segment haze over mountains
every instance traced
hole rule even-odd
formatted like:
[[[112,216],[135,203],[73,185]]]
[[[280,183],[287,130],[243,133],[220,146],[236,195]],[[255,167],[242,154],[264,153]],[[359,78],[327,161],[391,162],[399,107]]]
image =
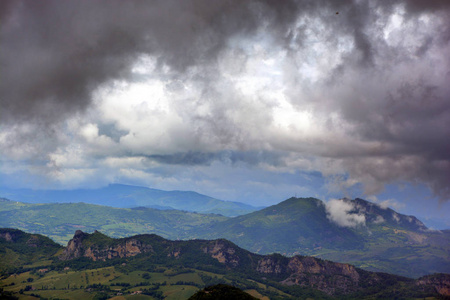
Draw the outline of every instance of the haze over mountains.
[[[227,212],[242,212],[242,206],[237,203],[221,201],[192,192],[167,192],[129,186],[115,185],[104,189],[76,191],[75,196],[64,201],[80,199],[92,199],[103,191],[108,192],[94,201],[105,203],[111,196],[113,203],[131,199],[124,207],[136,202],[140,207],[128,208],[116,208],[85,203],[36,203],[30,204],[4,199],[0,201],[0,227],[10,227],[46,235],[63,244],[67,243],[78,228],[88,232],[98,230],[113,237],[124,237],[136,234],[154,233],[170,239],[210,239],[225,238],[250,251],[261,254],[278,253],[290,256],[298,254],[313,255],[341,262],[350,263],[367,270],[388,272],[406,276],[416,277],[437,272],[450,272],[450,230],[436,231],[430,230],[417,218],[400,214],[395,211],[361,199],[351,200],[347,199],[335,200],[326,203],[314,198],[292,198],[272,206],[234,217],[229,217],[221,215],[190,212],[186,209],[181,210],[169,209],[161,210],[141,205],[151,203],[167,207],[165,200],[175,209],[180,202],[184,209],[183,198],[187,194],[191,210],[201,210],[221,213],[225,206]],[[37,191],[38,196],[62,196],[69,191]],[[29,190],[22,194],[31,197],[33,191]],[[199,205],[194,205],[199,198]],[[155,198],[149,197],[156,194]]]
[[[191,191],[165,191],[143,187],[119,184],[112,184],[105,187],[96,189],[54,190],[43,190],[21,189],[0,188],[0,195],[6,198],[13,199],[17,201],[31,203],[76,203],[81,202],[121,208],[144,207],[148,207],[162,209],[173,209],[204,213],[212,213],[221,214],[227,216],[235,216],[248,213],[256,210],[259,208],[243,203],[219,200],[214,198]]]

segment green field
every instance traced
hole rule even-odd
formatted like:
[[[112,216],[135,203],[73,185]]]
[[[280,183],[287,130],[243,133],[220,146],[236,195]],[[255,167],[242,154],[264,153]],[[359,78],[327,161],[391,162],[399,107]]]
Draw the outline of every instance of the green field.
[[[223,274],[219,274],[193,269],[184,269],[181,274],[177,269],[167,268],[163,266],[157,266],[158,272],[148,272],[144,270],[137,270],[130,272],[123,270],[119,267],[109,267],[76,271],[70,269],[59,271],[38,271],[41,269],[10,275],[0,280],[0,288],[10,292],[20,299],[36,299],[40,297],[50,299],[101,299],[105,297],[117,300],[122,299],[154,299],[183,300],[188,298],[201,288],[214,283],[236,283],[236,278],[230,278]],[[243,285],[256,286],[258,289],[248,289],[253,296],[262,299],[269,299],[267,294],[291,297],[278,289],[259,282],[242,280],[239,284]]]

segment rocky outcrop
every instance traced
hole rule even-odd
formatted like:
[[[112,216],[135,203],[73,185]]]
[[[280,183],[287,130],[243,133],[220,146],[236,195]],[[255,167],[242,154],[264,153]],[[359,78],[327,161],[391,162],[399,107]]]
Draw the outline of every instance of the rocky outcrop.
[[[275,257],[271,256],[266,256],[264,257],[258,261],[258,264],[256,269],[259,273],[270,274],[280,274],[284,272],[285,270],[285,266],[276,259]]]
[[[438,293],[444,296],[450,296],[450,275],[444,275],[424,277],[416,281],[398,277],[393,275],[364,271],[348,264],[337,263],[313,257],[300,256],[286,257],[279,254],[265,255],[258,255],[249,252],[224,239],[209,241],[202,240],[188,241],[168,241],[160,237],[145,235],[132,237],[124,239],[112,239],[98,232],[88,234],[78,230],[68,244],[60,258],[64,260],[80,257],[88,257],[94,261],[135,256],[142,253],[147,253],[161,260],[178,260],[181,265],[186,264],[191,265],[196,256],[199,263],[206,262],[209,268],[211,260],[207,256],[216,260],[226,268],[238,272],[279,282],[284,285],[305,287],[315,289],[331,296],[340,296],[363,292],[366,287],[372,287],[397,285],[398,289],[403,286],[397,282],[414,285],[418,294],[425,295]],[[382,291],[378,288],[378,292]]]
[[[359,282],[360,276],[355,267],[347,264],[336,263],[322,260],[311,257],[303,257],[297,256],[290,259],[287,269],[290,274],[282,283],[288,285],[296,285],[312,287],[331,295],[338,293],[346,294],[354,292],[359,289]]]
[[[15,243],[19,241],[24,242],[26,246],[31,247],[37,248],[40,244],[41,243],[40,238],[38,235],[28,234],[16,229],[2,229],[0,233],[0,238],[4,239],[8,242],[13,243]]]
[[[131,257],[141,253],[153,251],[151,245],[147,245],[134,238],[114,240],[110,245],[104,245],[92,243],[90,240],[91,236],[102,234],[98,232],[90,235],[79,230],[77,230],[73,238],[69,242],[63,253],[59,258],[62,260],[67,260],[82,257],[87,257],[95,261],[100,260],[104,261],[108,259],[128,257]]]
[[[435,290],[438,293],[443,296],[448,297],[450,298],[450,274],[434,274],[436,275],[423,276],[425,277],[420,278],[416,281],[416,285],[425,287],[428,286],[432,286]]]
[[[13,240],[13,235],[9,232],[3,232],[1,233],[0,234],[0,238],[4,239],[8,242],[12,242]]]
[[[148,245],[144,245],[138,240],[131,239],[126,241],[122,244],[117,245],[102,249],[99,249],[95,247],[88,247],[84,253],[84,256],[90,258],[94,261],[98,260],[102,260],[104,261],[108,259],[128,257],[131,257],[144,252],[152,251],[152,247]]]
[[[355,267],[349,264],[337,263],[318,259],[311,257],[305,257],[297,256],[290,259],[288,266],[289,271],[295,274],[301,273],[320,274],[325,274],[329,275],[332,274],[349,277],[353,282],[358,283],[360,276]]]
[[[74,236],[69,242],[63,253],[60,257],[61,260],[67,260],[84,256],[84,252],[85,250],[83,246],[83,240],[89,235],[79,230],[77,230]]]
[[[263,256],[257,263],[256,271],[265,274],[272,274],[282,278],[281,283],[287,285],[297,285],[314,288],[331,295],[339,293],[346,294],[357,291],[359,287],[360,275],[355,267],[347,264],[336,263],[319,259],[312,257],[297,256],[290,258],[285,258],[278,255]]]
[[[239,257],[236,253],[236,249],[234,247],[230,246],[228,241],[222,240],[217,240],[203,248],[203,252],[218,260],[219,262],[232,267],[237,267],[239,264]]]
[[[255,271],[261,274],[273,275],[281,279],[280,283],[287,285],[297,285],[314,288],[331,295],[353,293],[359,289],[360,275],[355,267],[347,264],[336,263],[311,257],[296,256],[291,258],[287,258],[280,255],[274,254],[275,255],[258,256],[253,267]],[[240,268],[241,259],[236,253],[237,248],[233,247],[227,240],[217,240],[210,243],[202,249],[204,253],[209,255],[230,268]]]

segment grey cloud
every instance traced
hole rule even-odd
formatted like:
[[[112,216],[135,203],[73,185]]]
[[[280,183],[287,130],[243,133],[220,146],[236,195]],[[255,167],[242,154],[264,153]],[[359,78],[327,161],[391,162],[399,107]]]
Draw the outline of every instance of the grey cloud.
[[[354,141],[376,142],[377,146],[371,149],[358,148],[352,141],[345,148],[333,147],[333,141],[326,143],[331,146],[322,154],[326,157],[333,157],[355,179],[362,181],[368,194],[375,194],[383,190],[384,184],[403,180],[415,183],[425,183],[443,200],[448,200],[450,195],[448,185],[450,173],[450,146],[448,138],[450,123],[450,90],[447,83],[450,79],[450,57],[443,54],[450,49],[448,33],[450,29],[449,2],[437,1],[429,4],[425,1],[407,1],[404,16],[404,24],[399,29],[399,33],[393,45],[389,45],[380,37],[382,33],[379,24],[385,25],[390,14],[383,16],[375,22],[375,7],[368,7],[374,2],[360,2],[361,6],[356,5],[338,15],[350,14],[344,25],[336,27],[347,32],[354,28],[353,38],[355,47],[332,72],[332,76],[327,76],[315,85],[314,102],[308,101],[306,105],[326,118],[328,114],[339,112],[343,120],[352,130],[346,132],[354,137]],[[428,32],[423,31],[426,13],[435,13],[429,16],[432,25]],[[395,12],[401,5],[393,3],[384,7],[384,11]],[[301,92],[303,88],[293,85],[290,97]],[[330,130],[337,129],[341,124],[330,121]]]
[[[448,1],[444,0],[433,0],[429,1],[425,0],[412,0],[410,1],[406,1],[405,3],[408,10],[412,13],[420,13],[424,11],[434,11],[444,9],[448,9],[450,8],[450,4]]]
[[[120,138],[128,133],[127,131],[119,129],[113,124],[99,124],[98,127],[99,131],[98,134],[100,135],[104,135],[110,138],[117,143],[120,142]]]
[[[157,72],[168,67],[167,89],[176,92],[184,81],[194,82],[201,91],[200,99],[183,98],[177,104],[188,116],[183,120],[197,139],[214,144],[214,149],[181,149],[176,153],[144,154],[150,159],[164,164],[193,165],[207,165],[216,160],[236,164],[243,162],[250,165],[265,163],[275,166],[284,166],[282,157],[289,155],[288,150],[298,155],[331,159],[353,178],[364,182],[368,194],[380,191],[384,184],[403,180],[416,183],[425,183],[442,199],[449,199],[450,165],[450,143],[447,137],[450,126],[450,56],[450,2],[445,0],[383,1],[158,1],[1,1],[0,6],[0,121],[9,132],[3,140],[2,150],[10,152],[20,145],[27,145],[28,152],[43,153],[39,159],[44,159],[47,153],[69,142],[64,135],[64,120],[88,112],[93,106],[92,92],[115,79],[143,79],[129,71],[131,66],[140,55],[148,54],[157,58]],[[277,137],[267,141],[265,132],[272,121],[271,110],[273,106],[263,92],[254,96],[256,105],[249,107],[240,92],[227,84],[218,71],[220,59],[235,40],[247,40],[249,45],[262,31],[271,47],[285,53],[283,76],[284,97],[296,108],[308,111],[327,123],[331,132],[344,132],[349,141],[328,139],[306,140],[299,136]],[[403,8],[404,24],[393,34],[392,45],[384,40],[383,30],[393,14]],[[126,132],[111,125],[99,125],[100,132],[119,142]],[[321,76],[313,82],[298,70],[307,61]],[[229,60],[239,57],[239,64],[233,68],[238,74],[250,54],[237,48]],[[313,45],[328,49],[330,66],[321,66],[318,61],[322,58]],[[195,107],[206,103],[210,106],[209,115],[199,114]],[[323,165],[317,169],[324,173],[330,173]],[[245,117],[236,118],[234,112],[241,112]],[[373,142],[373,148],[361,146]],[[338,121],[331,119],[335,115],[339,116]]]
[[[1,35],[1,53],[2,79],[0,88],[2,112],[2,122],[14,120],[44,119],[50,122],[63,118],[68,114],[85,110],[91,102],[91,92],[99,85],[109,80],[128,76],[129,66],[136,56],[142,53],[150,53],[159,57],[160,65],[168,64],[172,68],[182,72],[189,65],[206,63],[215,58],[221,50],[229,37],[238,34],[250,34],[258,27],[262,21],[275,23],[288,24],[295,16],[295,5],[278,5],[274,3],[257,2],[244,4],[239,1],[207,1],[172,1],[155,2],[133,1],[97,1],[68,2],[52,1],[37,2],[29,1],[19,1],[1,5],[2,13],[9,16],[2,18]]]
[[[163,164],[176,165],[184,165],[188,166],[199,165],[208,165],[215,161],[219,161],[223,163],[231,165],[244,164],[250,166],[256,166],[264,163],[273,166],[280,166],[284,165],[282,158],[287,154],[279,152],[259,151],[233,151],[229,150],[227,151],[211,152],[207,153],[203,152],[191,152],[179,153],[164,155],[150,155],[146,156],[148,159],[156,161]]]
[[[207,165],[211,163],[215,158],[215,154],[211,153],[189,152],[185,153],[179,153],[167,155],[150,155],[146,157],[150,159],[163,164],[176,165],[183,165],[187,166],[194,165]]]
[[[188,66],[210,64],[226,46],[229,38],[237,35],[250,36],[259,28],[264,28],[282,48],[291,43],[289,32],[299,15],[321,15],[323,21],[334,17],[331,12],[340,8],[350,7],[346,30],[354,33],[358,47],[369,57],[370,43],[359,28],[364,28],[364,21],[369,15],[369,8],[358,5],[335,4],[327,1],[317,1],[313,4],[300,1],[255,1],[243,3],[239,1],[208,1],[207,6],[204,1],[168,1],[151,3],[142,1],[96,1],[68,2],[52,1],[37,2],[29,1],[16,1],[0,8],[7,17],[2,18],[0,59],[3,73],[0,89],[3,110],[2,121],[20,118],[23,122],[32,119],[59,120],[69,114],[86,109],[91,103],[91,93],[97,86],[110,80],[129,76],[129,65],[141,53],[151,53],[159,58],[160,65],[166,64],[178,71],[184,71]]]

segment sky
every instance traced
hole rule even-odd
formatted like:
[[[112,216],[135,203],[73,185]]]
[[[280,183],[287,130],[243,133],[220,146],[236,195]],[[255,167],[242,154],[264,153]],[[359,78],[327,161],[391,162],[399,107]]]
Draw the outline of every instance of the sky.
[[[132,184],[167,190],[192,190],[224,200],[239,201],[255,205],[272,205],[292,196],[315,197],[325,200],[342,197],[361,197],[391,207],[401,212],[443,221],[450,225],[450,78],[450,0],[370,1],[272,1],[210,0],[162,1],[7,1],[0,1],[0,186],[19,188],[52,189],[95,188],[114,183]]]

